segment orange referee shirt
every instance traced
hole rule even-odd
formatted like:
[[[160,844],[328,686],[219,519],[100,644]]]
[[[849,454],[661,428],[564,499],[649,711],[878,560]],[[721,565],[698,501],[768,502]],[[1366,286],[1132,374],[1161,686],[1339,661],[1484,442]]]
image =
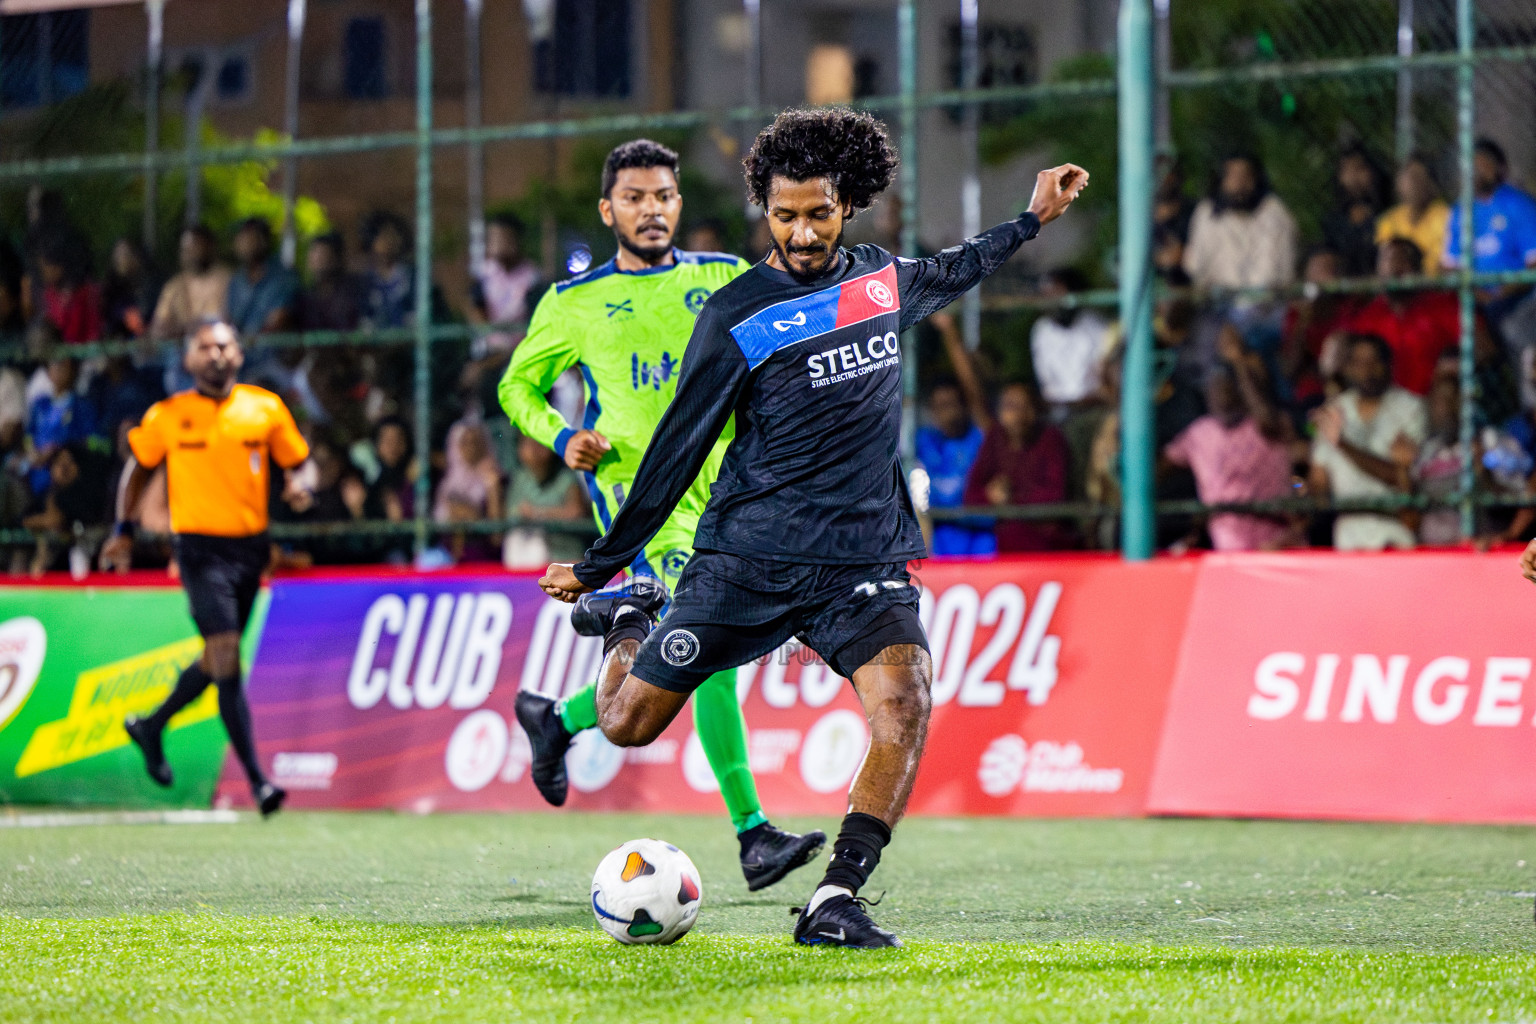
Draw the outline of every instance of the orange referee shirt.
[[[172,532],[243,538],[263,532],[268,526],[269,456],[281,466],[290,469],[306,460],[310,451],[285,404],[277,395],[257,387],[237,383],[229,397],[220,402],[193,390],[183,391],[153,405],[127,438],[137,462],[150,469],[166,460]]]

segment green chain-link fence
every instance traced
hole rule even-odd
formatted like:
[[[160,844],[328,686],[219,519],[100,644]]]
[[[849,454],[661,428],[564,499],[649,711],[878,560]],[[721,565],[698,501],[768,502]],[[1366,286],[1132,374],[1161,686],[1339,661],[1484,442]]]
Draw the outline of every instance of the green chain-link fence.
[[[434,272],[483,246],[483,210],[500,202],[521,211],[547,270],[563,264],[587,182],[563,181],[582,153],[638,133],[681,142],[718,210],[740,209],[732,163],[742,143],[783,104],[804,100],[797,73],[824,36],[852,52],[853,101],[880,110],[902,146],[903,174],[886,244],[912,254],[983,226],[982,212],[1023,205],[1021,168],[1069,158],[1094,170],[1094,185],[1055,260],[1075,263],[1090,287],[1062,298],[1036,289],[1040,261],[1018,260],[961,310],[965,344],[999,380],[1032,372],[1025,337],[1036,316],[1068,308],[1120,308],[1126,357],[1118,453],[1102,466],[1117,486],[1043,505],[933,509],[935,520],[976,516],[1092,522],[1108,544],[1122,519],[1128,555],[1144,557],[1158,541],[1157,512],[1169,533],[1201,507],[1187,495],[1155,493],[1156,395],[1189,368],[1153,340],[1179,302],[1206,316],[1267,305],[1279,311],[1340,296],[1455,288],[1461,304],[1459,478],[1453,493],[1387,495],[1362,504],[1382,509],[1452,503],[1472,533],[1475,508],[1519,506],[1524,495],[1488,488],[1477,458],[1478,401],[1495,380],[1481,376],[1471,323],[1480,289],[1530,285],[1536,274],[1467,268],[1430,279],[1306,281],[1213,290],[1155,273],[1154,233],[1126,230],[1124,217],[1151,224],[1151,198],[1175,158],[1192,203],[1230,153],[1256,154],[1296,223],[1301,253],[1324,236],[1340,152],[1357,145],[1387,176],[1412,153],[1425,153],[1448,198],[1469,209],[1471,141],[1484,133],[1503,139],[1515,170],[1536,166],[1523,118],[1536,97],[1536,13],[1516,1],[1404,0],[1343,4],[1321,0],[1126,0],[1119,6],[1087,1],[1047,25],[1024,3],[854,5],[813,16],[794,3],[627,3],[631,61],[616,70],[572,12],[584,4],[381,3],[335,32],[344,42],[339,72],[311,49],[333,11],[294,0],[250,5],[248,29],[232,41],[202,24],[185,0],[150,0],[129,20],[121,6],[8,15],[0,23],[0,218],[23,240],[26,192],[38,184],[62,190],[74,210],[90,210],[93,242],[126,233],[168,256],[181,223],[200,218],[224,227],[253,212],[277,224],[291,262],[330,210],[348,206],[347,177],[412,167],[397,199],[414,203],[415,322],[408,327],[263,336],[261,348],[411,353],[408,403],[422,460],[441,439],[429,412],[452,386],[449,364],[478,332],[433,308]],[[419,473],[412,521],[284,526],[285,536],[408,533],[419,551],[444,531],[431,521],[430,472]],[[944,366],[932,339],[915,333],[905,347],[910,440],[924,383]],[[1268,515],[1363,505],[1314,495],[1253,506]],[[732,53],[739,89],[720,92],[696,66]],[[1078,433],[1114,440],[1113,408],[1100,404]],[[494,180],[504,166],[518,167],[523,192],[496,200]],[[141,342],[82,347],[78,354],[147,356]],[[525,81],[511,117],[493,85],[508,78]],[[116,72],[93,66],[107,32],[117,45]],[[506,19],[527,18],[508,57]],[[491,533],[515,524],[508,520],[453,528]],[[579,58],[585,71],[559,73],[559,61]],[[1127,136],[1124,111],[1146,111]],[[547,8],[555,27],[539,26],[533,12]],[[1076,42],[1047,41],[1069,24]],[[25,344],[13,339],[8,355],[25,359]]]

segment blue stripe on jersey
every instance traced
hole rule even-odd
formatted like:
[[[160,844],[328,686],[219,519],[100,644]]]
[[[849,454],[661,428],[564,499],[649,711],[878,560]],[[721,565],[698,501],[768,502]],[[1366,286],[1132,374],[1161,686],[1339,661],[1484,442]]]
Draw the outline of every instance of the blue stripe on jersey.
[[[719,263],[736,265],[740,262],[738,257],[725,253],[705,251],[691,251],[675,250],[675,257],[679,263],[694,264],[704,264]]]
[[[616,263],[613,258],[606,262],[566,281],[557,283],[554,287],[557,294],[562,293],[569,289],[604,278],[616,272]]]
[[[583,429],[592,430],[603,412],[599,401],[597,384],[588,366],[583,363],[576,363],[585,381],[588,393],[588,400],[583,417]],[[599,487],[594,473],[584,471],[583,475],[589,493],[605,531],[610,527],[611,521],[606,500]]]
[[[582,473],[588,492],[605,532],[611,527],[611,519],[606,501],[597,482],[595,474],[589,471],[583,471]]]
[[[729,254],[710,252],[692,252],[673,249],[674,263],[650,267],[632,271],[621,271],[617,269],[616,260],[612,259],[592,269],[554,286],[556,293],[562,293],[572,288],[599,280],[616,273],[632,276],[646,276],[668,272],[680,265],[699,265],[716,263],[735,264],[739,262],[738,257]]]
[[[835,328],[842,282],[828,288],[766,307],[729,330],[747,361],[750,370],[755,369],[780,349],[831,332]]]
[[[602,411],[598,396],[598,389],[594,378],[588,366],[583,363],[577,363],[585,381],[588,393],[588,399],[583,418],[583,429],[594,429]]]
[[[632,575],[648,575],[660,580],[660,576],[650,564],[642,547],[629,568]]]

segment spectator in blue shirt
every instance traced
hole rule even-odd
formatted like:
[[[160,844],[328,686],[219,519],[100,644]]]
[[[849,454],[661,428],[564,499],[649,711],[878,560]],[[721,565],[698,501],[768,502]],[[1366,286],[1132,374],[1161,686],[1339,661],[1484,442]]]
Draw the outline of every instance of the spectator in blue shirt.
[[[1476,143],[1473,166],[1474,203],[1473,212],[1473,270],[1481,272],[1517,271],[1536,266],[1536,199],[1507,182],[1508,164],[1502,148],[1492,140],[1482,139]],[[1526,285],[1505,285],[1481,291],[1484,315],[1497,327],[1531,290]],[[1454,270],[1461,266],[1461,233],[1459,205],[1453,204],[1447,230],[1445,266]]]
[[[80,370],[78,361],[68,356],[54,356],[47,365],[49,390],[33,399],[28,411],[26,430],[29,453],[27,479],[33,495],[40,496],[47,492],[50,481],[50,465],[54,456],[66,445],[89,440],[99,433],[99,419],[95,405],[74,391]]]
[[[364,321],[373,328],[380,329],[408,327],[414,324],[415,300],[415,269],[406,256],[410,240],[408,225],[399,215],[385,211],[377,211],[369,216],[362,229],[363,246],[369,257],[369,266],[364,278]]]
[[[264,219],[253,217],[241,222],[233,236],[233,249],[238,265],[228,289],[228,319],[243,338],[250,339],[261,333],[283,331],[291,328],[298,289],[297,278],[272,255],[272,229]]]
[[[930,390],[925,406],[927,424],[917,429],[916,456],[929,477],[929,508],[952,508],[962,506],[966,480],[993,419],[972,360],[962,341],[953,316],[940,312],[929,319],[942,338],[957,377],[936,382]],[[990,519],[934,522],[929,550],[934,556],[988,555],[996,552],[996,541]]]

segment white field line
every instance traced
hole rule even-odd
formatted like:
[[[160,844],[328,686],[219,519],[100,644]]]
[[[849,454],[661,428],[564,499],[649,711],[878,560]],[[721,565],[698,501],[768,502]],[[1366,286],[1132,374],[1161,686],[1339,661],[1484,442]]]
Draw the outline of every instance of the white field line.
[[[183,809],[160,811],[0,813],[0,828],[46,828],[70,826],[132,825],[176,825],[233,824],[240,821],[240,815],[231,810],[212,810]]]

